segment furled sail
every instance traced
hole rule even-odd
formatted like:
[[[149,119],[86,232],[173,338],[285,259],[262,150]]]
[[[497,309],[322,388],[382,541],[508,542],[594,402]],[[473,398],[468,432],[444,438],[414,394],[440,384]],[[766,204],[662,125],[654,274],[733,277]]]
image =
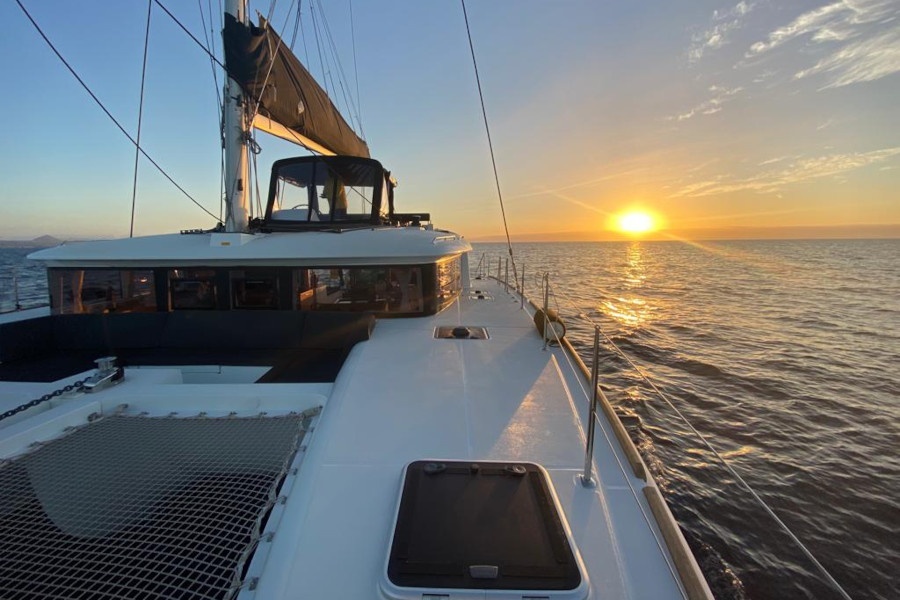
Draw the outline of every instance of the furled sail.
[[[286,45],[262,18],[259,26],[245,25],[226,13],[224,33],[226,69],[253,101],[259,100],[259,113],[253,123],[255,127],[327,154],[334,154],[364,157],[370,156],[367,144],[349,126],[324,91]]]

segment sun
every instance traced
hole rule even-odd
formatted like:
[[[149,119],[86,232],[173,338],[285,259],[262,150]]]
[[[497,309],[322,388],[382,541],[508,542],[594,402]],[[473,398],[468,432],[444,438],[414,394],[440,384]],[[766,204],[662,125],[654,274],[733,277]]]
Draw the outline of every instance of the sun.
[[[616,221],[616,226],[619,231],[630,234],[642,234],[654,231],[658,228],[654,216],[648,212],[634,210],[617,216]]]

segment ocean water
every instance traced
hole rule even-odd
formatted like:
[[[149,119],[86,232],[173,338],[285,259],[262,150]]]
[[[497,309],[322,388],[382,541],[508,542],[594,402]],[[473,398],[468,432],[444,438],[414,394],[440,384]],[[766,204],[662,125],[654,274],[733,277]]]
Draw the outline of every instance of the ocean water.
[[[651,468],[718,598],[839,598],[803,554],[680,419],[613,348],[612,343],[633,360],[781,518],[854,599],[900,599],[900,240],[737,241],[695,244],[668,242],[525,244],[514,246],[518,267],[524,266],[527,293],[538,300],[540,273],[550,272],[552,303],[566,319],[569,336],[587,364],[591,363],[594,323],[608,336],[600,351],[601,382]],[[476,245],[474,265],[483,254],[490,274],[505,276],[505,245]]]
[[[670,242],[520,244],[514,247],[519,268],[524,267],[528,294],[538,300],[540,273],[549,272],[553,296],[550,303],[564,316],[572,342],[589,365],[595,323],[610,339],[602,344],[600,370],[604,387],[653,472],[719,599],[839,598],[800,551],[677,416],[616,351],[613,344],[631,358],[789,526],[854,599],[900,599],[900,287],[900,240],[818,241],[740,241],[694,244]],[[18,273],[19,302],[26,307],[42,303],[47,293],[43,268],[23,258],[31,250],[0,248],[0,312],[14,308],[12,272]],[[493,276],[507,253],[503,245],[477,243],[472,258],[473,273],[480,259]]]
[[[28,255],[38,249],[35,248],[0,247],[0,313],[15,310],[17,304],[22,308],[29,308],[42,305],[47,303],[47,284],[46,271],[42,264],[26,259]]]

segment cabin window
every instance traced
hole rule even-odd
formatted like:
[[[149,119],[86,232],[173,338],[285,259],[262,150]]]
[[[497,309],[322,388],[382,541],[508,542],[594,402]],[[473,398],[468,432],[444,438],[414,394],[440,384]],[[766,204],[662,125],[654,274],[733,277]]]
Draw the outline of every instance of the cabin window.
[[[344,267],[300,269],[295,272],[295,308],[301,310],[369,311],[380,313],[413,314],[424,311],[421,267],[405,267]]]
[[[317,222],[350,221],[371,221],[375,204],[384,184],[382,171],[372,164],[350,160],[312,161],[290,162],[276,166],[273,172],[272,221]]]
[[[420,313],[424,311],[424,307],[422,283],[422,269],[418,267],[391,267],[389,271],[389,311],[397,313]]]
[[[48,273],[51,307],[52,314],[108,313],[113,312],[151,312],[156,310],[153,272],[149,270],[89,269],[58,269],[50,268]]]
[[[212,310],[216,308],[216,271],[212,269],[174,269],[169,271],[169,305],[172,310]]]
[[[48,270],[52,314],[130,312],[152,312],[158,310],[305,310],[373,312],[383,316],[414,316],[434,313],[446,307],[459,295],[461,286],[459,258],[455,258],[437,264],[302,268],[275,267],[185,268],[146,270],[116,269],[70,269],[52,268]]]
[[[461,282],[461,275],[460,260],[458,256],[437,264],[436,296],[438,311],[443,309],[459,296],[462,287]]]
[[[386,175],[381,181],[381,191],[380,214],[383,220],[387,221],[390,217],[390,210],[391,200],[393,195],[389,180]]]
[[[361,173],[359,165],[353,165],[353,171],[332,166],[318,165],[318,170],[325,173],[324,178],[321,172],[317,176],[316,196],[317,200],[313,202],[318,221],[352,221],[367,220],[371,218],[376,179],[374,170],[364,167]]]
[[[277,178],[275,206],[277,213],[273,216],[277,219],[299,221],[308,221],[310,216],[309,192],[306,181],[287,175]]]
[[[231,309],[278,309],[278,278],[276,270],[264,269],[243,269],[230,271]]]

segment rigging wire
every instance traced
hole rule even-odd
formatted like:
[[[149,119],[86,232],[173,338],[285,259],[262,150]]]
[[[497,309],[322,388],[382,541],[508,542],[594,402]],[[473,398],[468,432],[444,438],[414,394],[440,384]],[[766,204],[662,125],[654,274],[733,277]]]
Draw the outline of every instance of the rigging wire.
[[[171,183],[198,207],[214,219],[218,218],[209,211],[185,190],[142,148],[92,91],[52,43],[25,7],[20,0],[14,0],[45,42],[68,70],[107,116],[149,162]]]
[[[360,138],[365,139],[364,129],[361,116],[362,110],[359,83],[359,79],[357,61],[356,40],[353,13],[353,5],[352,0],[348,1],[349,6],[352,48],[353,56],[353,63],[355,80],[357,109],[357,120],[360,131]]]
[[[320,0],[312,0],[313,9],[318,8],[319,19],[317,23],[321,33],[323,42],[322,45],[325,49],[323,53],[324,61],[324,75],[331,84],[332,92],[335,98],[337,97],[338,87],[335,85],[333,76],[334,70],[332,56],[328,52],[328,48],[326,45],[328,41],[328,36],[327,23],[322,5]]]
[[[338,82],[344,102],[351,119],[355,116],[360,129],[360,135],[363,136],[362,128],[355,104],[353,103],[352,98],[347,92],[344,82],[348,80],[344,71],[328,21],[322,5],[321,0],[317,0],[323,26],[323,30],[331,52],[330,56],[331,60],[329,66],[333,63],[338,77]],[[328,76],[331,77],[331,69]],[[335,87],[334,83],[332,80],[332,86]]]
[[[306,41],[307,37],[303,32],[302,7],[302,0],[298,5],[297,18],[295,24],[295,28],[292,39],[291,48],[293,49],[298,32],[300,33],[303,44],[304,56],[304,64],[311,65],[309,58],[309,52]]]
[[[491,136],[488,123],[483,93],[478,70],[474,47],[467,14],[465,0],[461,0],[467,35],[471,53],[475,75],[483,117],[498,196],[506,238],[508,251],[513,269],[514,277],[517,281],[518,277],[515,260],[513,253],[499,178]]]
[[[224,208],[224,178],[225,170],[224,139],[224,129],[223,114],[220,109],[218,116],[219,122],[220,148],[220,172],[219,181],[220,185],[219,204],[219,219],[221,222]],[[216,54],[215,42],[216,36],[213,29],[213,16],[211,0],[207,0],[207,8],[210,18],[208,34],[207,34],[205,17],[202,4],[202,0],[198,0],[198,6],[207,47],[211,49],[211,53]],[[222,108],[223,104],[221,91],[218,81],[218,77],[214,62],[210,59],[210,65],[214,82],[214,87],[218,106]]]
[[[812,563],[844,600],[851,600],[850,596],[830,573],[788,526],[715,448],[700,431],[695,428],[687,418],[668,397],[649,377],[609,336],[600,325],[582,311],[569,302],[568,305],[577,317],[594,327],[599,328],[601,334],[606,341],[620,357],[624,359],[639,376],[675,413],[681,420],[718,460],[722,465],[757,502],[764,510],[780,527]],[[551,286],[551,292],[559,310],[559,296]]]
[[[250,117],[250,123],[259,114],[259,110],[262,102],[262,96],[266,88],[283,42],[283,37],[286,30],[291,11],[294,5],[294,1],[292,0],[291,4],[285,17],[285,21],[279,34],[279,40],[274,49],[269,46],[271,57],[261,89],[262,90],[256,100],[254,108]],[[269,36],[265,37],[269,42]],[[274,1],[273,3],[273,11],[274,9]]]
[[[300,13],[303,8],[303,0],[299,0],[301,1],[297,5],[297,11],[294,18],[294,30],[291,34],[291,45],[289,46],[292,52],[294,49],[294,44],[297,43],[297,33],[300,29]]]
[[[327,73],[324,59],[323,58],[321,41],[319,37],[319,28],[317,24],[314,6],[314,2],[310,2],[310,12],[314,36],[316,43],[316,47],[318,54],[321,72],[323,76],[322,81],[325,86],[326,93],[330,98],[331,94],[328,88],[328,82]]]
[[[147,14],[143,55],[140,92],[136,138],[134,166],[133,187],[130,228],[129,238],[133,237],[135,216],[139,161],[140,153],[140,145],[142,126],[142,118],[148,50],[152,7],[152,0],[148,0]]]
[[[173,21],[177,25],[209,56],[211,60],[224,70],[225,73],[229,73],[226,67],[210,50],[207,46],[206,46],[192,33],[187,28],[171,11],[162,4],[161,0],[153,0]]]

